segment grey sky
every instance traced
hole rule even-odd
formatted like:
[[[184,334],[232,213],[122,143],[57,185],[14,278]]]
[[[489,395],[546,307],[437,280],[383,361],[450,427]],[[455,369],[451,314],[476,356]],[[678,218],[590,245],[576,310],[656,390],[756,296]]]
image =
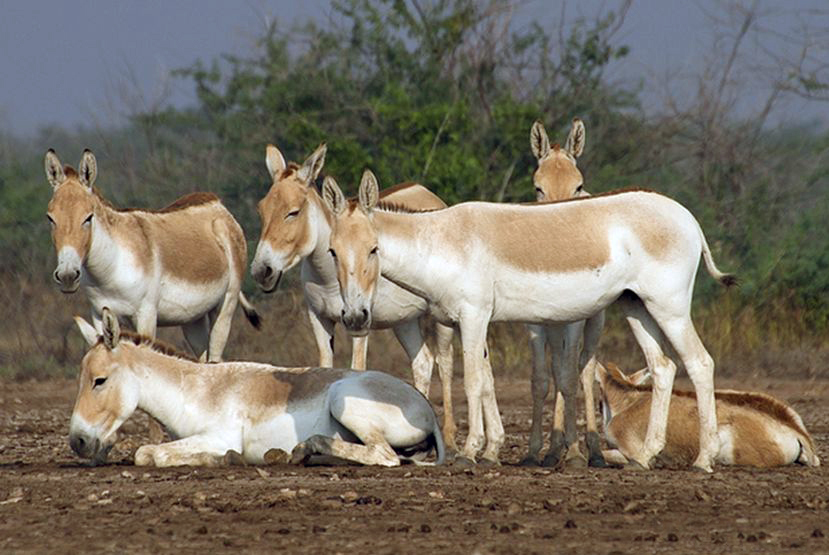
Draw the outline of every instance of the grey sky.
[[[0,129],[28,136],[44,125],[56,124],[72,128],[80,124],[110,126],[119,122],[127,104],[151,103],[161,97],[164,86],[173,87],[168,99],[179,106],[192,100],[192,88],[185,82],[166,78],[169,70],[186,66],[199,59],[208,61],[222,53],[249,53],[267,18],[275,17],[283,28],[293,21],[312,18],[324,25],[331,11],[327,0],[304,0],[300,2],[249,0],[244,2],[209,0],[185,0],[129,2],[121,0],[85,0],[77,3],[60,0],[4,0],[0,28]],[[631,46],[630,57],[610,70],[612,79],[646,80],[645,98],[652,103],[661,102],[666,74],[672,75],[671,93],[680,96],[694,93],[687,76],[700,69],[700,57],[711,49],[712,27],[704,12],[714,5],[712,1],[664,0],[641,0],[634,3],[616,41]],[[764,9],[791,12],[791,16],[770,19],[784,35],[792,31],[794,18],[808,18],[809,7],[826,7],[826,0],[794,0],[790,2],[760,2]],[[561,14],[561,2],[531,1],[522,10],[519,20],[537,19],[546,27]],[[602,6],[615,6],[615,1],[583,0],[567,3],[567,19],[592,14]],[[799,117],[820,117],[827,109],[815,103],[793,102],[787,108]]]

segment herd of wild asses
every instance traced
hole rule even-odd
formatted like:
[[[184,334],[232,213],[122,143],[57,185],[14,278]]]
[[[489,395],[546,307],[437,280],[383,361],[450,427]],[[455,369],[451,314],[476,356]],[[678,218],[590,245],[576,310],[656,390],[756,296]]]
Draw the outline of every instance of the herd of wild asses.
[[[70,445],[78,455],[104,463],[122,424],[139,408],[163,425],[174,441],[141,446],[135,453],[135,465],[217,465],[235,461],[303,463],[315,457],[379,465],[498,462],[504,436],[487,345],[489,322],[526,323],[533,351],[531,434],[525,464],[555,465],[564,458],[581,457],[575,420],[579,381],[585,398],[587,463],[592,466],[627,464],[650,469],[657,455],[710,472],[716,463],[767,467],[795,463],[820,465],[813,442],[799,415],[782,401],[761,393],[713,389],[714,363],[696,332],[689,312],[700,256],[711,277],[728,287],[737,280],[717,268],[699,223],[686,208],[662,194],[640,189],[588,195],[576,162],[585,145],[585,125],[576,118],[563,147],[551,143],[540,121],[531,126],[531,148],[538,164],[533,178],[538,202],[523,204],[467,202],[449,206],[423,185],[408,182],[381,190],[372,171],[365,170],[355,199],[346,199],[332,175],[317,186],[327,152],[322,144],[302,164],[288,163],[275,145],[266,147],[266,165],[272,184],[258,206],[262,233],[250,268],[252,276],[265,292],[276,289],[284,272],[301,263],[301,282],[319,354],[319,367],[290,368],[221,359],[237,304],[255,327],[260,325],[258,313],[240,290],[249,256],[242,228],[215,194],[193,193],[158,211],[115,208],[96,190],[97,162],[91,150],[84,150],[78,169],[62,165],[53,149],[46,152],[45,169],[53,193],[47,209],[57,261],[54,278],[66,294],[82,289],[91,303],[91,322],[76,316],[76,324],[90,346],[81,363],[77,398],[70,422]],[[604,308],[618,302],[648,364],[632,375],[597,360],[597,346],[604,322]],[[367,335],[377,328],[392,328],[411,361],[414,387],[383,372],[366,370]],[[461,332],[463,384],[468,403],[468,429],[464,446],[456,445],[451,390],[454,331]],[[333,330],[340,321],[352,336],[352,369],[333,369]],[[193,357],[155,340],[156,326],[180,326]],[[553,377],[555,412],[549,449],[541,459],[543,406]],[[426,396],[436,362],[443,387],[444,418],[441,426]],[[676,365],[666,353],[668,346],[680,357],[696,391],[673,391]],[[594,402],[594,385],[598,385],[605,441],[610,449],[602,450]],[[546,350],[552,352],[552,373],[546,365]]]

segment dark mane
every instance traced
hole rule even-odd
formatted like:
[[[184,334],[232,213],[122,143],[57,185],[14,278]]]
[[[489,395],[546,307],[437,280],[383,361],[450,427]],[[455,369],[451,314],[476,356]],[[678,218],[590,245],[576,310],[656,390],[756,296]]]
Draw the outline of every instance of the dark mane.
[[[286,167],[281,173],[277,179],[281,180],[291,176],[295,172],[300,169],[300,165],[294,162],[289,162]]]
[[[576,197],[565,199],[542,201],[534,201],[519,203],[520,205],[527,206],[570,203],[573,202],[579,202],[592,199],[607,197],[634,192],[640,192],[662,194],[651,189],[636,187],[626,187],[592,195],[581,197]]]
[[[125,208],[114,206],[109,200],[105,198],[97,188],[93,187],[92,191],[99,201],[108,208],[120,213],[141,212],[159,214],[170,213],[183,210],[191,207],[203,205],[218,201],[220,201],[219,197],[213,193],[209,192],[198,192],[187,194],[177,199],[169,205],[159,210],[152,210],[140,208],[130,207]]]
[[[75,178],[79,177],[77,172],[73,167],[69,165],[65,165],[64,168],[64,174],[66,178]]]
[[[798,420],[796,413],[793,409],[777,399],[766,394],[757,392],[747,392],[728,390],[715,390],[715,399],[731,405],[745,408],[769,415],[793,429],[798,431],[811,441],[811,437]],[[619,368],[612,363],[608,363],[608,376],[614,387],[626,391],[632,391],[652,393],[652,385],[637,385],[625,382],[619,381],[610,369],[614,368],[620,372]],[[673,388],[672,395],[679,397],[689,398],[696,401],[696,392],[683,390]]]
[[[152,338],[129,330],[122,330],[120,334],[120,341],[126,341],[138,346],[146,346],[150,348],[154,351],[165,355],[193,362],[199,362],[195,357],[187,353],[181,351],[172,345],[161,340]],[[103,338],[100,338],[99,343],[103,341]]]

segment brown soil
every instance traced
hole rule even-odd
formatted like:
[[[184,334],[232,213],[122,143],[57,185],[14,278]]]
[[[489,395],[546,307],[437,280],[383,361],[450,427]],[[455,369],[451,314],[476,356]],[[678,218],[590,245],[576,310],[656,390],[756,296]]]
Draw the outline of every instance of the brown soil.
[[[516,467],[526,448],[530,414],[528,382],[499,382],[499,400],[507,434],[500,467],[403,467],[394,469],[291,466],[153,469],[132,467],[132,452],[146,440],[146,416],[135,417],[125,425],[122,439],[111,454],[112,465],[87,467],[71,452],[65,439],[76,385],[69,380],[54,381],[0,384],[0,552],[134,551],[153,552],[279,551],[293,553],[534,553],[829,553],[829,472],[826,465],[816,469],[792,467],[768,471],[719,467],[712,476],[681,469],[662,469],[646,472],[616,469],[559,468],[551,469]],[[751,389],[766,391],[790,402],[800,413],[817,442],[821,459],[829,462],[829,381],[751,380]],[[721,387],[746,387],[746,380],[717,383]]]

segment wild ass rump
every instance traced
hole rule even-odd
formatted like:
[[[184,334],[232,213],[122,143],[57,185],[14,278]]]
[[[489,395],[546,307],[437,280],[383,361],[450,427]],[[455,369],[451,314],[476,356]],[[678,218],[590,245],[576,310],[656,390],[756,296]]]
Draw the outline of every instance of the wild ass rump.
[[[811,466],[819,466],[820,462],[812,439],[798,414],[782,401],[763,393],[716,389],[715,394],[720,448],[715,461],[721,464],[751,466],[764,468],[796,463]],[[612,363],[605,367],[597,363],[597,379],[601,389],[603,418],[607,443],[617,450],[604,453],[607,459],[624,464],[631,454],[638,453],[644,440],[651,404],[651,386],[644,384],[651,378],[646,368],[628,376]],[[699,452],[697,404],[691,392],[673,390],[668,419],[666,441],[662,456],[674,464],[689,465]]]
[[[443,441],[434,411],[425,397],[403,381],[381,372],[341,370],[328,368],[283,368],[248,362],[198,363],[147,337],[120,331],[117,318],[107,308],[103,311],[103,335],[79,316],[75,320],[90,347],[81,364],[78,393],[70,423],[70,445],[78,455],[104,462],[120,427],[138,407],[160,421],[176,440],[158,445],[144,445],[135,452],[136,465],[220,465],[230,450],[238,454],[248,463],[262,463],[272,448],[293,453],[292,460],[300,463],[316,453],[365,464],[395,466],[402,462],[398,452],[411,456],[436,451],[438,464],[444,460]]]

